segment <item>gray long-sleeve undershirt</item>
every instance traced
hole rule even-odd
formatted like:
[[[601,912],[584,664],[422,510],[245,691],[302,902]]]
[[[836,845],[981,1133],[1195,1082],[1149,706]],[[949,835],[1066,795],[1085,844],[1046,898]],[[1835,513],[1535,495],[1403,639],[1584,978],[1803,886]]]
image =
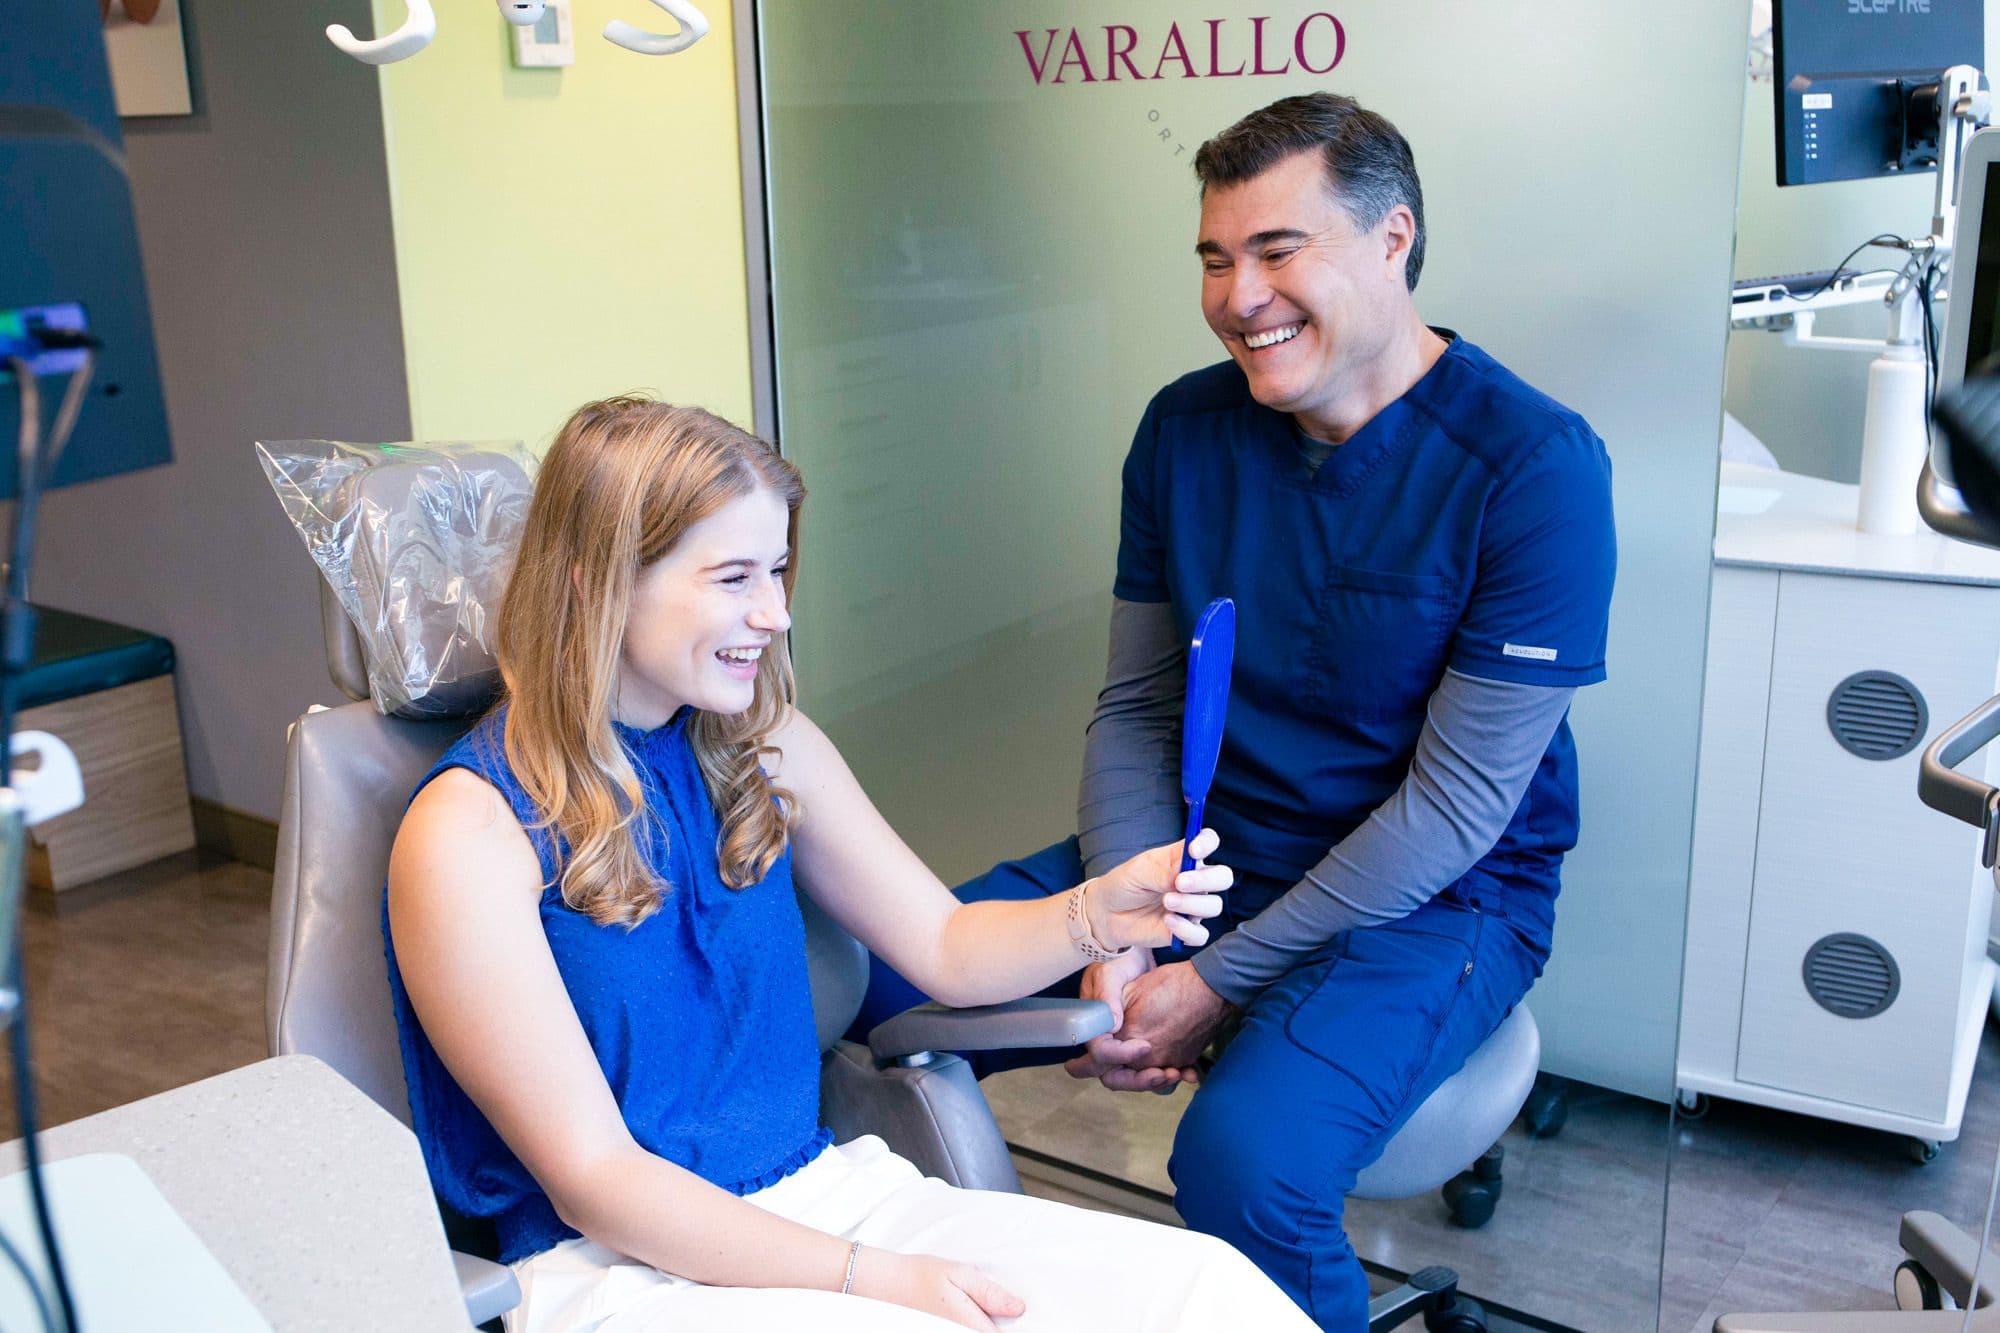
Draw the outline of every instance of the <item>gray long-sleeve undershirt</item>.
[[[1337,933],[1401,918],[1463,875],[1493,847],[1513,816],[1571,700],[1574,689],[1488,680],[1450,670],[1433,693],[1408,775],[1400,786],[1290,890],[1257,915],[1195,956],[1194,966],[1208,985],[1233,1003],[1244,1004]],[[1186,657],[1168,604],[1114,601],[1106,679],[1087,733],[1078,812],[1079,840],[1087,874],[1097,875],[1139,850],[1180,836],[1184,812],[1179,789],[1179,743]]]

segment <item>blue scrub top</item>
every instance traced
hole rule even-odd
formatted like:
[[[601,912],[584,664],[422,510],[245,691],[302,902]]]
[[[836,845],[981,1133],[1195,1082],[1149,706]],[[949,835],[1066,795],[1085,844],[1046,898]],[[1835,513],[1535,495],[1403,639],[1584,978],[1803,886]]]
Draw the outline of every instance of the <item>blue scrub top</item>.
[[[1472,676],[1536,685],[1581,686],[1604,679],[1608,609],[1615,565],[1610,463],[1604,445],[1581,417],[1530,387],[1469,341],[1440,329],[1450,346],[1420,381],[1311,470],[1294,419],[1256,403],[1234,361],[1193,372],[1161,391],[1146,410],[1125,464],[1116,597],[1135,602],[1171,602],[1184,637],[1209,599],[1228,595],[1237,601],[1238,639],[1224,742],[1207,818],[1223,837],[1221,860],[1253,874],[1292,884],[1394,792],[1407,775],[1431,695],[1447,667]],[[1553,738],[1512,821],[1493,849],[1454,890],[1473,901],[1526,897],[1516,906],[1550,926],[1560,860],[1578,837],[1577,757],[1566,719]]]

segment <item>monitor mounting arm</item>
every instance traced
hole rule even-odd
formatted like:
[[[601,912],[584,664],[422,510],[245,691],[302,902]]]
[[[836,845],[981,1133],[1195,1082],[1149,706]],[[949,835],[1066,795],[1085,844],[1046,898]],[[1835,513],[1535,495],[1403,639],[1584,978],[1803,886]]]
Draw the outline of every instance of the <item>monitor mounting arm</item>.
[[[1982,85],[1981,71],[1970,65],[1957,65],[1944,72],[1938,89],[1937,108],[1940,120],[1936,189],[1931,241],[1940,260],[1948,256],[1953,237],[1962,183],[1960,165],[1966,140],[1990,119],[1991,95]]]
[[[1733,324],[1781,331],[1788,345],[1874,353],[1864,424],[1858,526],[1865,531],[1898,534],[1914,531],[1921,513],[1935,525],[1945,498],[1935,493],[1923,459],[1929,454],[1928,366],[1925,359],[1925,309],[1918,289],[1926,274],[1948,264],[1960,200],[1960,165],[1967,138],[1988,121],[1991,100],[1977,68],[1962,64],[1945,70],[1936,84],[1913,90],[1908,103],[1912,113],[1937,116],[1937,182],[1930,235],[1899,242],[1906,256],[1897,273],[1839,275],[1811,295],[1749,301],[1736,307]],[[1821,310],[1879,300],[1888,321],[1884,340],[1814,335],[1813,318]]]
[[[1889,345],[1921,342],[1917,313],[1898,309],[1907,304],[1927,259],[1945,262],[1949,256],[1959,203],[1960,165],[1966,140],[1989,120],[1991,100],[1978,68],[1960,64],[1943,72],[1930,95],[1912,97],[1918,105],[1929,105],[1939,117],[1937,140],[1937,178],[1930,235],[1902,242],[1908,257],[1896,275],[1862,273],[1839,278],[1809,297],[1776,296],[1738,306],[1732,317],[1736,325],[1784,332],[1788,344],[1832,349],[1881,352],[1883,340],[1819,336],[1811,331],[1817,312],[1844,306],[1880,302],[1890,313]]]

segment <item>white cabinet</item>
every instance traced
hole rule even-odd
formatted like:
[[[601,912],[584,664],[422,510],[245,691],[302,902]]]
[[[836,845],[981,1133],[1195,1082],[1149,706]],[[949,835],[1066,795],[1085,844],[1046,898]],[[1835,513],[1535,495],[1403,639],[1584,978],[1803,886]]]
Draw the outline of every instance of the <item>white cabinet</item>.
[[[1782,494],[1763,514],[1728,514],[1734,469],[1725,468],[1725,509],[1718,533],[1698,784],[1678,1076],[1679,1087],[1936,1140],[1956,1137],[1993,975],[1985,954],[1993,889],[1978,861],[1976,831],[1920,804],[1915,791],[1921,748],[1995,692],[2000,629],[2000,557],[1929,535],[1874,538],[1852,531],[1852,487],[1761,472],[1754,483]]]

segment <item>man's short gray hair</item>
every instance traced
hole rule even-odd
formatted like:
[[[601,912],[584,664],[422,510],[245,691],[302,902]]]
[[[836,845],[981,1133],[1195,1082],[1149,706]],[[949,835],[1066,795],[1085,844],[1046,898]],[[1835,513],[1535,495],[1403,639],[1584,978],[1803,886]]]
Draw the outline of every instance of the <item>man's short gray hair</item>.
[[[1203,191],[1253,179],[1294,154],[1316,149],[1321,153],[1329,187],[1359,230],[1371,230],[1398,203],[1407,206],[1414,216],[1415,232],[1405,270],[1407,288],[1416,289],[1424,258],[1426,236],[1421,187],[1409,143],[1393,124],[1379,114],[1365,110],[1351,97],[1322,92],[1284,98],[1249,114],[1200,146],[1192,163]]]

